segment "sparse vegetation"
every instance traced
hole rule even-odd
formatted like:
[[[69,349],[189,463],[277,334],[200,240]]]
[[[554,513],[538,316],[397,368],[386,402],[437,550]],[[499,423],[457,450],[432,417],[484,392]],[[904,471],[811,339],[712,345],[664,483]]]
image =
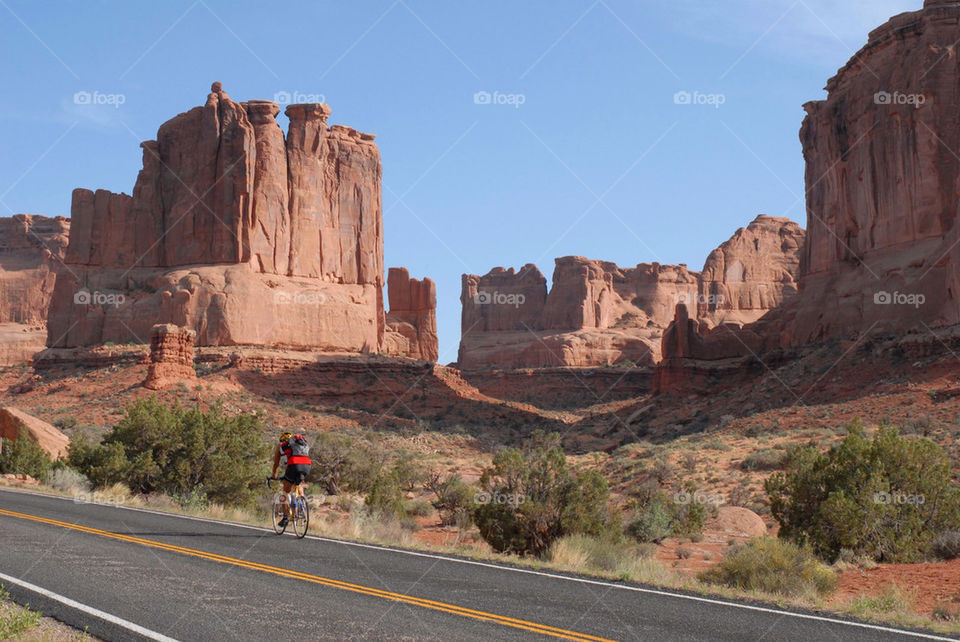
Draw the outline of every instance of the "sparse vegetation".
[[[38,612],[9,603],[9,594],[0,585],[0,639],[5,640],[15,639],[25,633],[30,631],[39,625],[42,615]]]
[[[787,458],[787,454],[784,450],[766,449],[751,454],[744,459],[741,463],[741,468],[746,471],[761,471],[776,470],[782,468]]]
[[[766,537],[752,540],[743,545],[734,547],[721,563],[700,574],[700,578],[704,581],[750,591],[759,591],[770,594],[793,597],[824,595],[832,591],[836,583],[835,574],[818,560],[812,551],[787,541]]]

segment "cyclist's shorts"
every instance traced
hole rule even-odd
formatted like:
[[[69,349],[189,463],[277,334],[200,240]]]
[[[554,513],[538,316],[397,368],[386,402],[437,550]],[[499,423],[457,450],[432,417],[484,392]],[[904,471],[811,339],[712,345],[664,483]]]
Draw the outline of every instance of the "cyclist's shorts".
[[[292,484],[297,485],[303,482],[308,475],[311,469],[311,465],[301,464],[287,465],[283,478],[283,480],[287,481]]]

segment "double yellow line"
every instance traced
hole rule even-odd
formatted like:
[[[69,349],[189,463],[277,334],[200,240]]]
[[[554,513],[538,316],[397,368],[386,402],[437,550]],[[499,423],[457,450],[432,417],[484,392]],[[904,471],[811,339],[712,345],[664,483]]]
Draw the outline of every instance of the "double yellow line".
[[[527,621],[441,602],[415,597],[295,571],[147,539],[107,531],[77,524],[0,509],[0,515],[23,519],[60,527],[95,535],[227,564],[358,593],[488,622],[567,640],[583,640],[608,642],[607,639]]]

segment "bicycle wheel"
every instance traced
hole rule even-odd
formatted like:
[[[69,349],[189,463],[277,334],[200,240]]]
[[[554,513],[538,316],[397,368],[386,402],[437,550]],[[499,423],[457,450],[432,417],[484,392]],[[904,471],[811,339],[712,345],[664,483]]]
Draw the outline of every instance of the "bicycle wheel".
[[[282,495],[278,493],[274,496],[272,515],[274,531],[279,535],[284,533],[286,527],[279,525],[284,516]]]
[[[294,527],[297,538],[302,538],[306,535],[309,524],[309,507],[305,498],[301,496],[296,499],[296,509],[294,513]]]

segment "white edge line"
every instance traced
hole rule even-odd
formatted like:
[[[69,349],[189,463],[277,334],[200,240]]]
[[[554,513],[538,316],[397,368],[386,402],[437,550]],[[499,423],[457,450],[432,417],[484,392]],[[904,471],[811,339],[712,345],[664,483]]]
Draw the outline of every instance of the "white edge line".
[[[442,555],[320,536],[307,535],[305,539],[402,554],[544,577],[618,589],[754,611],[849,626],[931,640],[954,642],[958,639],[885,626],[760,606],[687,594],[558,574]],[[224,520],[205,518],[136,507],[120,506],[113,504],[95,504],[100,506],[230,526],[271,533],[272,529]],[[32,491],[3,487],[0,492],[4,491],[72,501],[73,498]]]
[[[174,639],[145,628],[134,623],[92,607],[75,601],[71,599],[17,578],[0,573],[0,580],[10,584],[16,585],[80,611],[98,618],[152,640],[160,642],[178,642]]]

